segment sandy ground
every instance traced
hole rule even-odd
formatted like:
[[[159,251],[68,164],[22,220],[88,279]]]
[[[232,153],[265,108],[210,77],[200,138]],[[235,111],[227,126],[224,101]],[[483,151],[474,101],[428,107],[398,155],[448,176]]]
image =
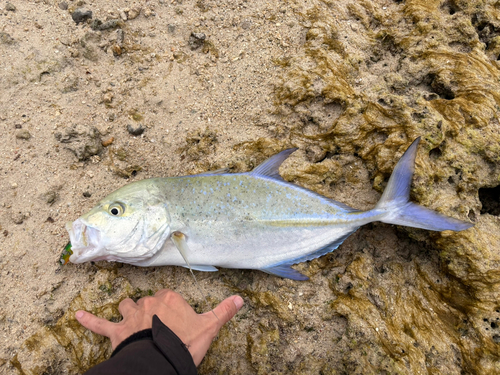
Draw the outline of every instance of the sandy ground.
[[[91,208],[103,196],[128,182],[155,176],[176,176],[226,166],[238,156],[232,146],[266,136],[266,128],[260,126],[272,103],[272,83],[279,69],[271,60],[286,52],[303,37],[303,31],[290,12],[281,12],[279,5],[262,2],[193,2],[158,1],[142,2],[118,1],[66,2],[69,10],[54,1],[12,1],[15,10],[10,10],[5,1],[0,4],[1,31],[13,39],[12,43],[1,43],[1,68],[0,121],[2,132],[0,149],[1,187],[1,248],[0,253],[1,297],[0,317],[1,325],[0,364],[14,355],[20,344],[46,323],[57,319],[95,271],[90,265],[59,267],[58,258],[68,238],[64,225]],[[82,162],[55,138],[55,133],[73,125],[97,128],[103,141],[114,139],[99,155]],[[142,14],[134,20],[121,21],[124,38],[121,55],[115,56],[111,47],[116,43],[116,28],[94,32],[87,23],[76,24],[69,12],[80,6],[93,12],[93,18],[103,20],[120,18],[119,10],[139,8]],[[207,127],[215,134],[215,141],[204,151],[204,159],[184,158],[181,153],[189,134],[203,133]],[[127,157],[120,167],[140,166],[141,171],[127,179],[115,174],[110,156],[112,148],[125,150]],[[192,49],[188,42],[191,32],[204,32],[210,47]],[[141,136],[132,136],[127,130],[127,124],[135,127],[140,124],[147,129]],[[29,132],[29,139],[18,138],[21,130]]]
[[[473,193],[466,172],[455,178],[462,166],[453,165],[455,148],[435,148],[437,126],[452,146],[458,131],[427,107],[427,100],[451,101],[458,93],[451,78],[418,77],[423,67],[405,60],[398,44],[413,43],[414,31],[397,41],[375,35],[358,37],[363,29],[378,28],[386,15],[401,13],[405,2],[293,1],[289,2],[185,0],[119,1],[1,0],[0,7],[0,301],[0,373],[17,373],[10,360],[18,353],[23,343],[43,327],[53,327],[81,295],[91,301],[88,308],[116,302],[134,290],[137,296],[167,286],[182,293],[192,304],[201,300],[187,270],[171,267],[148,269],[103,264],[59,265],[59,255],[69,239],[64,226],[93,207],[102,197],[129,182],[151,177],[184,175],[222,168],[245,172],[279,150],[292,146],[301,147],[284,166],[286,178],[362,210],[373,206],[397,159],[415,136],[427,134],[417,165],[418,185],[414,192],[424,205],[464,218],[482,215],[477,188],[497,186],[492,182],[474,182]],[[202,286],[208,289],[214,303],[237,291],[247,301],[240,317],[221,336],[201,368],[200,373],[381,373],[407,373],[428,367],[439,373],[458,373],[476,368],[464,356],[493,337],[498,310],[472,316],[454,290],[456,276],[448,276],[443,265],[447,255],[439,254],[428,234],[417,231],[402,232],[384,224],[373,224],[358,232],[332,255],[299,267],[312,276],[312,284],[301,284],[253,271],[222,270],[219,274],[199,274]],[[418,316],[421,311],[426,315],[396,330],[379,331],[392,316]],[[447,23],[479,44],[470,23],[459,24],[456,17]],[[342,138],[317,136],[340,118],[348,119],[336,128]],[[71,14],[77,9],[92,10],[92,18],[76,23]],[[448,43],[459,54],[469,54],[474,42]],[[438,6],[451,19],[461,8],[452,1]],[[113,284],[113,291],[93,301],[92,292],[104,284]],[[498,228],[497,215],[477,219],[487,228]],[[449,42],[429,32],[422,46]],[[319,48],[329,52],[328,59],[310,52],[324,32]],[[53,373],[77,373],[60,364],[44,370]],[[404,304],[406,296],[411,303],[396,314],[390,305]],[[419,340],[419,326],[430,332],[432,337]],[[314,71],[320,78],[312,83],[305,72]],[[491,162],[489,176],[496,176],[498,165]],[[419,109],[402,115],[399,109],[407,106]],[[365,142],[358,135],[359,128],[370,135]],[[488,342],[489,353],[497,353],[496,344]],[[371,319],[374,309],[381,311],[379,320]],[[444,172],[436,173],[437,158]],[[403,77],[394,72],[400,69],[409,74]],[[349,305],[358,299],[367,304]],[[306,109],[299,105],[310,98]],[[142,126],[142,134],[131,134]],[[496,90],[494,79],[488,89]]]

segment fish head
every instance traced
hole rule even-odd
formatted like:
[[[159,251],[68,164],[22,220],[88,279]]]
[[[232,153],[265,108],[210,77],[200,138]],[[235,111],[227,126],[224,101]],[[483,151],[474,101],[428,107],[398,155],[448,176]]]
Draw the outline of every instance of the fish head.
[[[147,179],[127,185],[104,198],[91,210],[73,222],[67,223],[66,228],[69,233],[72,253],[68,260],[74,263],[80,263],[91,261],[107,260],[133,264],[149,258],[159,251],[170,234],[170,219],[165,199]]]

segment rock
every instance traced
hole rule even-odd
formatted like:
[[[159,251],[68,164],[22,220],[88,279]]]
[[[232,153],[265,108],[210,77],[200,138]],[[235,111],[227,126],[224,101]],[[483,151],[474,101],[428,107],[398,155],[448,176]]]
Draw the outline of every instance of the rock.
[[[139,7],[134,7],[134,8],[126,10],[127,18],[128,20],[132,20],[136,18],[140,15],[141,11],[141,8]]]
[[[11,35],[5,32],[0,32],[0,43],[3,44],[11,45],[15,43],[15,39],[10,36]]]
[[[66,149],[67,149],[74,153],[78,160],[83,161],[94,155],[98,155],[103,149],[99,131],[94,126],[80,125],[75,125],[66,128],[61,132],[55,133],[55,138],[60,142],[64,144]]]
[[[87,21],[87,20],[92,19],[92,11],[82,8],[78,8],[71,14],[72,18],[76,24]]]
[[[65,1],[61,1],[63,2],[58,3],[58,7],[62,10],[66,10],[68,9],[68,5]]]
[[[129,124],[128,123],[127,128],[128,132],[133,135],[136,136],[138,136],[142,134],[145,130],[145,128],[141,125],[143,124],[139,124],[135,127]]]
[[[98,19],[96,19],[92,21],[91,25],[91,29],[99,31],[120,27],[124,23],[119,19],[113,19],[103,22]]]
[[[26,215],[21,212],[14,212],[16,213],[12,213],[11,218],[14,223],[19,225],[22,224],[27,217]]]
[[[15,136],[19,139],[29,140],[31,137],[31,135],[29,131],[25,129],[19,129],[18,131],[17,129]]]
[[[206,36],[204,33],[196,33],[192,32],[189,38],[189,39],[188,43],[191,49],[191,50],[195,50],[203,46],[205,42]]]
[[[114,141],[114,137],[111,137],[106,140],[102,141],[102,145],[103,147],[107,147],[111,145]]]
[[[116,42],[119,46],[123,45],[124,39],[124,31],[122,29],[118,29],[116,32]]]
[[[12,3],[8,2],[7,1],[5,8],[8,12],[9,11],[15,12],[17,9]]]

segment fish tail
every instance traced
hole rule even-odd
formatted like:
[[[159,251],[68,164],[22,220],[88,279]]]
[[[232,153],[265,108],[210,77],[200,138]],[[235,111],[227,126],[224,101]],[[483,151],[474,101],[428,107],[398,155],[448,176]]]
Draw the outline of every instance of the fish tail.
[[[450,230],[459,231],[469,228],[474,224],[443,215],[414,203],[409,202],[411,184],[415,166],[415,160],[420,136],[410,146],[406,151],[397,164],[390,178],[386,188],[380,200],[375,207],[376,210],[384,210],[388,213],[380,220],[386,223],[406,226],[436,231]]]

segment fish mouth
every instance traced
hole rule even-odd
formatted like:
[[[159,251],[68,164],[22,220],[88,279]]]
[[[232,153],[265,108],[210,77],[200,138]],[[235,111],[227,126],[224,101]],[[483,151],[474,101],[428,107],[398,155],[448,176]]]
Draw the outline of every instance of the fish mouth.
[[[93,260],[102,260],[100,258],[104,255],[103,252],[104,248],[99,245],[101,241],[101,233],[98,229],[91,226],[86,223],[81,219],[77,219],[76,221],[67,223],[66,228],[70,237],[71,249],[73,253],[69,258],[70,261],[74,263],[81,263]]]

